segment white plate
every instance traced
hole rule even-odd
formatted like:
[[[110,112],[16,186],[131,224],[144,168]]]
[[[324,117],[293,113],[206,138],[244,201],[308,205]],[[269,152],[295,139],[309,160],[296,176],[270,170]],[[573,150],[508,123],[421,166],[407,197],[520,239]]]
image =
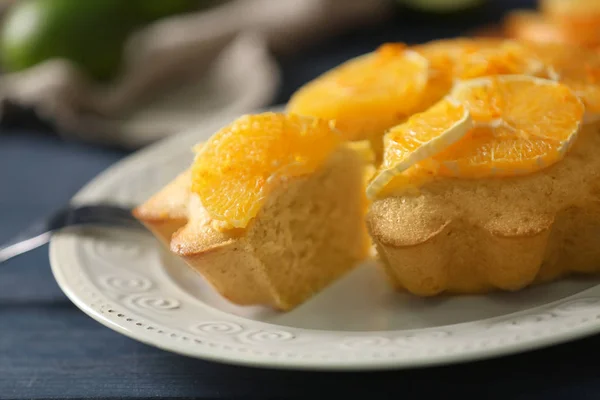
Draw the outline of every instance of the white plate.
[[[72,301],[86,313],[108,327],[137,340],[170,351],[190,356],[231,363],[266,367],[339,370],[357,369],[362,370],[435,365],[486,358],[529,350],[600,332],[600,280],[566,280],[516,293],[423,299],[392,291],[378,270],[369,264],[363,265],[300,307],[288,313],[280,313],[260,307],[238,307],[222,299],[199,276],[163,249],[153,237],[142,232],[93,229],[81,233],[65,232],[55,235],[51,242],[50,255],[53,272],[60,286]],[[214,120],[196,131],[180,135],[146,149],[115,165],[85,187],[74,199],[79,202],[107,199],[128,204],[142,201],[184,169],[192,160],[191,146],[230,121]]]

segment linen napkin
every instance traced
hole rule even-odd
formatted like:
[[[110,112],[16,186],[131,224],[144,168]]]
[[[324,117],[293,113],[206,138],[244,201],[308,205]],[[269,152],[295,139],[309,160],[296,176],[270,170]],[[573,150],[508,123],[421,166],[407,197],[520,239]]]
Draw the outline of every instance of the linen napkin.
[[[118,78],[104,86],[92,81],[67,60],[54,59],[20,72],[0,76],[0,103],[33,109],[40,118],[51,123],[57,133],[65,138],[135,149],[211,120],[252,111],[270,104],[277,92],[281,78],[276,56],[294,52],[326,37],[366,24],[378,23],[390,15],[391,1],[385,0],[231,0],[213,8],[166,18],[146,26],[129,37],[124,46],[124,62]]]

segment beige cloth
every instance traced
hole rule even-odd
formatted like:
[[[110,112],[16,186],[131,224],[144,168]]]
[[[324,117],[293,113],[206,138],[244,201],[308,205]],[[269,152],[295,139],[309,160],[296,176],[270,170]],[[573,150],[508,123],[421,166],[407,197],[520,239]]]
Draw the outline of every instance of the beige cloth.
[[[364,24],[376,23],[389,15],[390,2],[386,0],[232,0],[212,9],[166,18],[147,26],[130,37],[125,46],[125,60],[121,76],[109,86],[97,86],[66,60],[51,60],[22,72],[0,76],[0,98],[34,108],[42,118],[53,121],[58,132],[67,138],[137,148],[215,118],[249,112],[272,103],[280,83],[280,72],[274,55],[293,52],[325,37]]]

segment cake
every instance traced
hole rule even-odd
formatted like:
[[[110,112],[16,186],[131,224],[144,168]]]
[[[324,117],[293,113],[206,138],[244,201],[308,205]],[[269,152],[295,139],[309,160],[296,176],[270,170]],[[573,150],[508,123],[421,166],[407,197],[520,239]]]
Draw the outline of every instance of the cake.
[[[217,133],[198,150],[194,164],[179,177],[139,207],[136,213],[156,233],[168,241],[170,250],[206,279],[223,297],[238,305],[263,305],[287,311],[303,303],[348,272],[367,256],[370,244],[364,222],[366,203],[364,188],[365,161],[360,152],[345,144],[329,122],[275,113],[242,116]],[[187,200],[187,206],[183,209],[179,206]],[[294,159],[294,165],[285,163]],[[172,228],[180,225],[171,235]]]
[[[572,272],[587,273],[600,271],[600,247],[595,243],[600,230],[600,126],[591,125],[584,128],[570,153],[561,162],[542,172],[516,178],[470,180],[440,179],[429,182],[419,187],[420,195],[395,195],[376,200],[370,207],[367,219],[369,231],[375,243],[384,269],[396,287],[418,295],[435,295],[443,292],[458,293],[480,293],[498,289],[515,291],[533,283],[553,280]]]
[[[458,83],[450,96],[456,106],[468,109],[473,119],[470,123],[458,114],[446,121],[434,112],[440,107],[436,106],[386,133],[384,161],[370,185],[372,202],[367,217],[367,225],[385,271],[395,287],[420,296],[430,296],[446,293],[472,294],[500,290],[516,291],[537,282],[547,282],[574,272],[600,272],[600,250],[594,243],[600,228],[600,161],[597,156],[600,149],[599,125],[583,124],[585,109],[581,100],[568,86],[555,81],[524,76],[498,76]],[[422,150],[435,144],[440,147],[421,152],[420,158],[415,158],[415,141]],[[439,127],[436,141],[422,139]],[[453,143],[443,143],[446,136]],[[385,171],[399,172],[391,175]]]
[[[493,38],[451,38],[410,46],[399,43],[385,43],[374,52],[350,60],[308,83],[292,96],[287,110],[334,120],[349,140],[369,138],[377,152],[378,169],[369,185],[370,204],[367,225],[383,268],[394,286],[418,295],[433,295],[445,292],[460,293],[479,293],[497,289],[518,290],[534,282],[553,280],[570,272],[595,271],[598,254],[590,249],[590,239],[569,243],[575,230],[587,235],[595,229],[594,209],[598,167],[590,158],[598,151],[593,123],[600,114],[600,63],[597,54],[574,46]],[[504,100],[502,94],[479,93],[468,106],[448,97],[458,87],[496,81],[492,77],[504,81],[499,86],[523,85],[519,99]],[[558,130],[546,123],[559,114],[566,119],[556,119]],[[491,155],[492,163],[481,162]]]
[[[238,305],[264,305],[288,311],[308,301],[367,258],[373,244],[381,267],[395,288],[420,296],[485,293],[496,290],[514,291],[571,274],[600,272],[600,251],[592,242],[600,228],[600,122],[600,57],[588,51],[566,46],[505,40],[460,38],[436,41],[412,47],[399,43],[384,44],[374,52],[352,60],[305,85],[292,97],[285,113],[269,112],[239,117],[195,148],[196,156],[191,166],[133,212],[175,255],[210,283],[225,298]]]

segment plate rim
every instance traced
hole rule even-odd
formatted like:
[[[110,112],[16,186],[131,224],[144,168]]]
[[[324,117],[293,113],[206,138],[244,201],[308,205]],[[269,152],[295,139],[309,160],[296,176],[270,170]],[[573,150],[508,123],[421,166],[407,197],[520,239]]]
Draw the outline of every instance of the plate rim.
[[[83,267],[68,264],[77,261],[66,259],[64,249],[79,239],[62,232],[53,235],[50,241],[49,255],[52,272],[56,281],[69,300],[88,316],[107,327],[130,338],[166,351],[220,363],[253,367],[301,370],[356,371],[416,368],[462,363],[493,358],[526,352],[567,342],[589,336],[600,332],[600,306],[592,317],[580,317],[585,322],[554,333],[527,340],[517,340],[490,348],[482,347],[479,351],[453,352],[427,357],[404,359],[400,356],[387,358],[368,358],[352,360],[344,359],[292,358],[255,355],[251,352],[242,354],[234,352],[211,350],[189,351],[189,346],[166,340],[162,337],[142,329],[136,329],[135,325],[129,326],[120,318],[115,315],[99,311],[86,300],[81,288],[74,287],[67,274],[68,269],[76,270]],[[82,187],[72,198],[73,202],[84,201],[94,186],[128,168],[143,160],[162,153],[165,158],[169,157],[170,151],[190,141],[197,133],[196,128],[162,140],[135,152],[112,164]],[[588,298],[587,293],[596,293],[590,298],[597,298],[600,305],[600,284],[565,298],[521,311],[487,319],[491,321],[502,320],[508,317],[540,313],[554,305]],[[235,315],[231,317],[262,326],[265,324],[289,330],[308,331],[320,331],[311,329],[292,328],[271,323],[256,321]],[[223,125],[225,118],[221,116],[203,126],[205,130],[217,128]],[[353,331],[345,333],[353,334],[360,333],[375,336],[382,331],[359,332]],[[255,111],[279,111],[284,106],[279,106]],[[436,327],[443,330],[472,322]],[[436,330],[436,328],[414,329],[414,331]],[[402,332],[398,330],[385,332]]]
[[[393,358],[388,359],[351,362],[343,360],[316,361],[312,359],[306,360],[296,359],[286,362],[284,358],[280,359],[274,358],[269,360],[246,357],[238,357],[231,353],[213,353],[207,352],[201,355],[193,354],[178,347],[164,344],[165,342],[131,330],[114,320],[97,312],[92,308],[65,284],[64,276],[60,268],[54,266],[58,261],[55,248],[49,252],[53,260],[52,271],[61,289],[65,294],[80,310],[100,324],[129,338],[164,351],[171,352],[183,356],[230,365],[258,368],[309,371],[351,372],[414,369],[461,364],[520,354],[555,346],[600,333],[600,325],[581,328],[575,331],[565,331],[553,336],[549,336],[535,342],[516,342],[511,345],[486,350],[479,353],[457,353],[419,361],[404,362]]]

